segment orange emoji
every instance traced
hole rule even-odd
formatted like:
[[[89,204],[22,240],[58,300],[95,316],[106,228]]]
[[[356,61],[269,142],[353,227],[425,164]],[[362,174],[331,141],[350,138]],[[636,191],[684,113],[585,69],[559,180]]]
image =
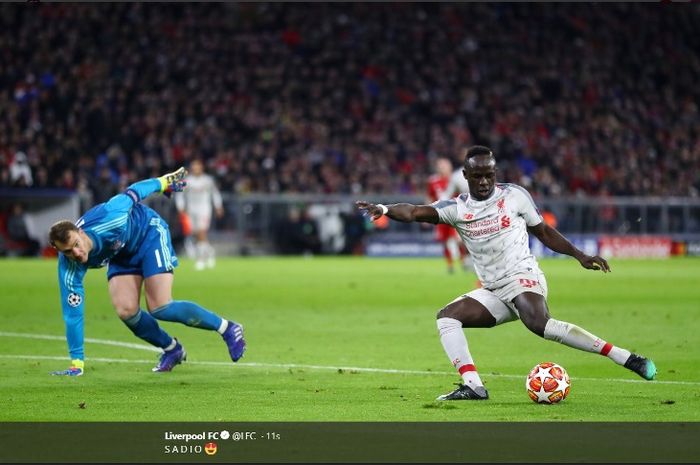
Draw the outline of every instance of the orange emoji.
[[[207,455],[212,455],[216,454],[217,450],[217,444],[214,442],[205,443],[204,450]]]

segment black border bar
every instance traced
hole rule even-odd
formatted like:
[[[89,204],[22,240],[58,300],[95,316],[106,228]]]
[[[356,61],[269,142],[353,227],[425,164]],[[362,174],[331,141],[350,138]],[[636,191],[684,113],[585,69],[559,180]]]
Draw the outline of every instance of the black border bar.
[[[477,423],[427,422],[394,423],[384,422],[255,422],[129,423],[124,422],[65,423],[0,422],[0,463],[325,463],[650,463],[697,463],[700,459],[700,422],[611,423],[573,422],[525,423],[481,422]]]

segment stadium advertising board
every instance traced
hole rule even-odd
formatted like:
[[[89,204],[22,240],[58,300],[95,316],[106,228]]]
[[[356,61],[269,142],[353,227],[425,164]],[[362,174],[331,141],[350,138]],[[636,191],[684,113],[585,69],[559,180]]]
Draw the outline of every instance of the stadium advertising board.
[[[700,241],[688,241],[686,244],[686,255],[691,256],[700,256]]]
[[[366,255],[372,257],[440,257],[443,253],[443,249],[441,244],[435,240],[433,234],[417,234],[385,233],[371,236],[367,242],[366,251]]]
[[[670,237],[664,236],[601,236],[599,239],[599,247],[600,255],[605,257],[628,258],[667,258],[671,256],[672,241]]]
[[[578,248],[587,254],[619,258],[666,258],[671,257],[673,242],[669,236],[645,236],[581,235],[571,234],[566,237]],[[436,241],[432,235],[422,234],[379,234],[371,237],[368,241],[366,251],[367,256],[376,257],[439,257],[443,255],[442,245]],[[551,250],[534,237],[530,235],[530,249],[535,257],[561,257],[564,256]],[[700,255],[700,241],[687,242],[687,255]]]

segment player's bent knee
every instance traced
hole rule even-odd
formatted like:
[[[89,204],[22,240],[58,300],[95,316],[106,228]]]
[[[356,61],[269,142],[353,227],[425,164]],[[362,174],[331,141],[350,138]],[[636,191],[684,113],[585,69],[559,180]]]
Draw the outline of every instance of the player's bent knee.
[[[465,315],[453,306],[447,306],[439,310],[436,316],[436,319],[447,318],[451,318],[459,321],[465,324]]]
[[[544,337],[545,329],[547,322],[549,318],[544,315],[534,315],[526,313],[525,314],[521,312],[521,320],[527,329],[541,337]]]
[[[436,319],[447,318],[454,318],[454,317],[449,310],[448,307],[443,307],[443,308],[439,310],[436,316]]]
[[[484,308],[478,308],[481,306],[466,305],[465,302],[461,302],[457,305],[451,304],[443,308],[437,313],[436,317],[438,320],[442,318],[451,318],[460,321],[465,328],[474,327],[484,328],[496,326],[497,322],[493,315]]]
[[[118,316],[121,320],[127,320],[131,318],[138,313],[139,309],[139,305],[116,305],[115,303],[114,307],[116,312]]]

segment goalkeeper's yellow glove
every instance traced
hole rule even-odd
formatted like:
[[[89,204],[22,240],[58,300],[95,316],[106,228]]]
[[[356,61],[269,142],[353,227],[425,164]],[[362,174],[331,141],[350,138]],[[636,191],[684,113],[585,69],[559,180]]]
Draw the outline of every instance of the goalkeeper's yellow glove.
[[[182,167],[175,171],[164,175],[158,178],[161,186],[161,192],[169,198],[173,192],[181,192],[186,186],[184,179],[187,175],[187,170],[183,167]]]
[[[51,372],[52,375],[69,376],[79,376],[83,375],[84,369],[84,361],[79,359],[72,359],[70,369]]]

